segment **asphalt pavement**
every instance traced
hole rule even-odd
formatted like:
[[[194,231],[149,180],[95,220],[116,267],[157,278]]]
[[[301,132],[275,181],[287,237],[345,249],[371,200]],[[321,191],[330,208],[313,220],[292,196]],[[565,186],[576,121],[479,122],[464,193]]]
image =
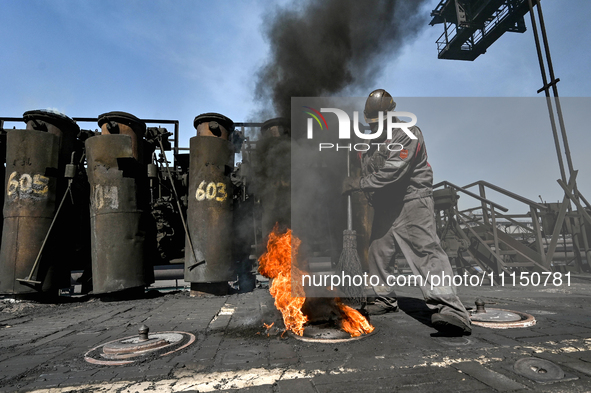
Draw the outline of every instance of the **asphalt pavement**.
[[[536,287],[459,287],[459,296],[467,307],[474,307],[475,299],[480,298],[490,307],[517,311],[535,316],[535,325],[521,328],[497,329],[474,326],[471,337],[440,337],[429,323],[429,315],[418,288],[408,287],[398,293],[401,312],[371,318],[375,333],[357,340],[335,343],[301,341],[283,332],[281,319],[267,288],[257,288],[254,292],[224,296],[191,296],[185,291],[159,294],[152,291],[145,299],[106,302],[91,296],[66,299],[58,304],[0,298],[0,392],[181,392],[239,391],[260,392],[370,392],[377,391],[422,392],[494,391],[505,392],[591,392],[591,276],[579,276],[571,280],[571,285]],[[103,365],[86,362],[85,354],[107,342],[137,335],[140,325],[148,326],[151,334],[170,331],[192,334],[196,339],[189,345],[163,356],[148,356],[126,365]]]

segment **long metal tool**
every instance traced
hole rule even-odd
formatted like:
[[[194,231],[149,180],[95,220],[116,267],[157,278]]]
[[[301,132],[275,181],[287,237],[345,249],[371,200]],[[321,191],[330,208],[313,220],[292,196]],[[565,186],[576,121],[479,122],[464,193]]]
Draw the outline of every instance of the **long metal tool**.
[[[347,230],[352,232],[353,228],[352,199],[350,193],[347,197]],[[350,154],[347,154],[347,177],[350,177]]]
[[[353,230],[352,198],[349,194],[347,197],[347,228],[343,233],[343,249],[338,262],[336,271],[341,274],[341,277],[349,276],[352,282],[355,276],[363,276],[362,266],[357,251],[356,231]],[[350,282],[349,285],[342,285],[342,290],[348,302],[360,305],[365,302],[365,288],[362,286],[357,286]],[[347,153],[347,177],[350,177],[350,152]]]
[[[17,281],[27,283],[39,285],[43,282],[37,281],[31,279],[34,273],[41,258],[42,253],[45,245],[49,237],[55,222],[64,203],[69,193],[71,196],[71,187],[73,179],[69,178],[68,181],[68,186],[64,194],[56,212],[53,218],[49,228],[43,241],[30,273],[27,278],[23,279],[16,279]]]
[[[182,211],[180,203],[180,199],[177,192],[168,163],[165,153],[164,147],[161,139],[159,138],[158,140],[169,179],[171,183],[172,189],[175,196],[175,199],[181,220],[189,245],[192,254],[195,258],[196,263],[189,268],[194,269],[195,267],[207,262],[204,260],[199,261],[195,253],[192,240],[184,217]]]

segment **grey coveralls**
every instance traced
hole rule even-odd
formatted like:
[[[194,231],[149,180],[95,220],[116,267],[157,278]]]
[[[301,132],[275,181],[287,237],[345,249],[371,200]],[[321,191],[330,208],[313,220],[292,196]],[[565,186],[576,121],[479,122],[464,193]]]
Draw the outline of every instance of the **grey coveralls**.
[[[441,247],[437,236],[432,193],[433,173],[427,161],[427,154],[422,133],[418,127],[414,126],[408,128],[418,139],[411,139],[402,129],[393,129],[392,140],[385,140],[381,146],[372,145],[371,149],[362,155],[362,176],[360,180],[361,190],[367,193],[374,208],[374,218],[368,256],[369,274],[378,276],[381,282],[373,288],[377,296],[386,297],[386,302],[396,306],[394,287],[388,287],[387,276],[392,274],[391,263],[398,245],[414,274],[419,274],[424,277],[445,274],[454,276],[448,257]],[[443,314],[452,314],[460,318],[469,325],[469,315],[457,296],[454,286],[438,286],[431,290],[430,281],[421,287],[428,308]],[[386,145],[399,143],[405,148],[399,151],[400,145],[390,145],[391,152]]]

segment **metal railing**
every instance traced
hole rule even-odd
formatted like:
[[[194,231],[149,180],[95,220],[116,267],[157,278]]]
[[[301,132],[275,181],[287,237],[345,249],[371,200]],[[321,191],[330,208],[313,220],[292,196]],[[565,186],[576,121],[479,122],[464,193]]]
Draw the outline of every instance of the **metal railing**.
[[[446,229],[451,226],[458,237],[470,242],[470,246],[467,250],[471,257],[485,270],[490,270],[498,273],[515,269],[528,269],[538,271],[550,271],[552,267],[551,260],[547,258],[545,240],[541,230],[541,215],[548,212],[548,207],[498,186],[482,180],[461,187],[445,181],[435,185],[434,189],[441,187],[452,188],[455,192],[464,194],[480,202],[480,206],[459,211],[456,205],[446,211],[448,223]],[[486,194],[487,190],[495,191],[515,201],[525,204],[529,210],[528,215],[518,215],[506,214],[508,209],[488,199]],[[505,230],[510,227],[518,228],[519,238]],[[477,194],[467,189],[478,186],[479,190]],[[531,219],[526,222],[515,220],[519,217]],[[481,214],[476,213],[481,210]]]

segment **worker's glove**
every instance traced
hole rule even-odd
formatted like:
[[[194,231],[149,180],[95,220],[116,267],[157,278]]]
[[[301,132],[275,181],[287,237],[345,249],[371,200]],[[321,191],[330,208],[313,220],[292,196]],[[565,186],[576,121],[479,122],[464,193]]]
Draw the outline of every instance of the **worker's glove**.
[[[342,195],[348,195],[354,191],[360,190],[361,189],[360,182],[361,177],[349,177],[345,178],[342,184]]]

